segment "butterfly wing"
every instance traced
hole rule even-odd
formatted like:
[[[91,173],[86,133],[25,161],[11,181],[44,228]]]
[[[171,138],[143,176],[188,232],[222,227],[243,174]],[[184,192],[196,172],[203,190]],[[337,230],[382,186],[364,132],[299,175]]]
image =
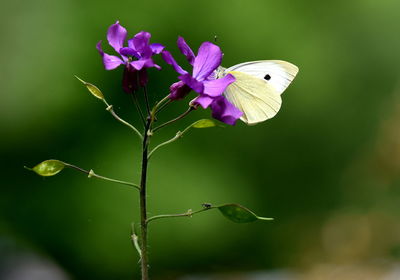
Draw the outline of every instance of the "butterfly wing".
[[[275,60],[264,60],[260,61],[246,62],[231,67],[225,70],[225,74],[232,71],[237,71],[245,73],[263,80],[270,84],[280,95],[286,89],[295,77],[298,72],[298,67],[290,63],[285,61]]]
[[[298,68],[294,65],[284,61],[271,60],[247,62],[236,65],[224,70],[222,75],[233,74],[237,80],[229,86],[224,93],[228,100],[234,104],[244,114],[240,119],[248,124],[255,124],[271,118],[275,116],[279,110],[282,102],[280,96],[292,81],[298,72]]]
[[[248,124],[255,124],[271,118],[275,116],[279,110],[281,105],[281,96],[274,88],[263,80],[245,73],[236,71],[228,72],[236,77],[236,81],[228,86],[224,93],[227,99],[239,109],[243,114],[241,120]]]

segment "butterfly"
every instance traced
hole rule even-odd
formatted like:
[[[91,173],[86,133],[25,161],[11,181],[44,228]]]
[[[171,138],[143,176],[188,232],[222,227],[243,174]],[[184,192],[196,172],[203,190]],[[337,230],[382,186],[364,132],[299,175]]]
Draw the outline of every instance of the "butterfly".
[[[279,60],[262,60],[242,63],[228,68],[218,67],[215,77],[220,78],[228,74],[232,74],[237,80],[227,87],[223,94],[230,102],[243,112],[242,121],[250,125],[262,122],[275,116],[279,110],[282,102],[281,95],[289,85],[298,73],[298,67],[288,62]]]

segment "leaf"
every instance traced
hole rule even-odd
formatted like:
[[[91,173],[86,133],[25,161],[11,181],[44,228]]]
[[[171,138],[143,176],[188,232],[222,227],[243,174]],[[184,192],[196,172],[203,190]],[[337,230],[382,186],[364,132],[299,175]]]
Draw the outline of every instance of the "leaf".
[[[104,100],[104,96],[100,89],[99,89],[94,85],[90,83],[88,83],[79,78],[80,77],[75,76],[78,80],[84,84],[92,95],[99,99]]]
[[[61,171],[66,165],[62,162],[58,160],[47,160],[38,164],[34,167],[31,170],[37,173],[38,175],[43,176],[51,176],[55,175]]]
[[[227,218],[232,221],[238,223],[246,223],[253,222],[259,220],[273,220],[273,218],[266,218],[257,216],[257,215],[250,210],[238,204],[224,204],[226,205],[219,206],[217,207],[222,214]]]
[[[196,128],[204,128],[213,127],[217,125],[213,120],[207,119],[203,119],[199,120],[192,124],[191,127]]]
[[[177,132],[180,133],[180,137],[182,137],[186,132],[192,128],[207,128],[217,126],[217,125],[213,120],[207,119],[202,119],[193,123],[187,127],[181,132]]]

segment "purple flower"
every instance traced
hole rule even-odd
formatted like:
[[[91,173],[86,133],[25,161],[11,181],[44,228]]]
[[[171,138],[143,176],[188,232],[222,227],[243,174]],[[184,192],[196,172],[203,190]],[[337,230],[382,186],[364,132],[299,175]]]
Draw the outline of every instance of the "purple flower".
[[[180,81],[171,85],[169,89],[170,89],[170,91],[169,98],[172,100],[176,100],[183,99],[191,90],[191,88],[183,82],[181,81]]]
[[[230,125],[234,125],[236,122],[236,120],[240,118],[243,114],[242,112],[231,103],[223,96],[218,96],[220,97],[215,98],[211,104],[210,107],[212,111],[212,117],[225,123]]]
[[[148,80],[147,75],[146,68],[154,67],[157,69],[161,69],[160,65],[155,64],[152,58],[153,55],[158,54],[164,49],[163,45],[157,43],[149,44],[151,34],[144,31],[139,32],[132,38],[127,41],[129,47],[124,47],[127,35],[126,29],[119,24],[119,20],[117,22],[109,27],[107,34],[107,38],[108,42],[120,56],[120,57],[104,53],[101,46],[102,41],[99,41],[96,47],[102,57],[104,66],[106,70],[113,70],[121,65],[125,65],[123,80],[123,87],[125,92],[131,93],[138,88],[138,79],[140,86],[146,85]]]
[[[241,117],[243,113],[227,100],[222,94],[227,87],[235,81],[234,75],[229,74],[222,78],[218,79],[215,78],[214,71],[220,66],[222,59],[222,53],[219,47],[209,42],[204,42],[199,49],[196,57],[193,52],[182,37],[179,37],[177,43],[181,53],[185,55],[189,63],[193,66],[192,75],[186,71],[179,65],[168,51],[162,51],[162,56],[164,60],[174,68],[176,72],[180,74],[179,78],[179,82],[173,84],[170,88],[170,93],[169,98],[173,100],[183,99],[192,89],[200,95],[190,103],[199,105],[205,109],[211,107],[213,117],[221,121],[231,125],[235,124],[236,120]]]

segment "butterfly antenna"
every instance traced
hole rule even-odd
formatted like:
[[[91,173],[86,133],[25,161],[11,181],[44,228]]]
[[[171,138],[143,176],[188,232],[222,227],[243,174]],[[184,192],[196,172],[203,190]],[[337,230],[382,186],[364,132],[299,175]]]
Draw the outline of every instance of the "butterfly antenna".
[[[214,35],[214,43],[217,43],[217,39],[218,39],[217,35]]]

